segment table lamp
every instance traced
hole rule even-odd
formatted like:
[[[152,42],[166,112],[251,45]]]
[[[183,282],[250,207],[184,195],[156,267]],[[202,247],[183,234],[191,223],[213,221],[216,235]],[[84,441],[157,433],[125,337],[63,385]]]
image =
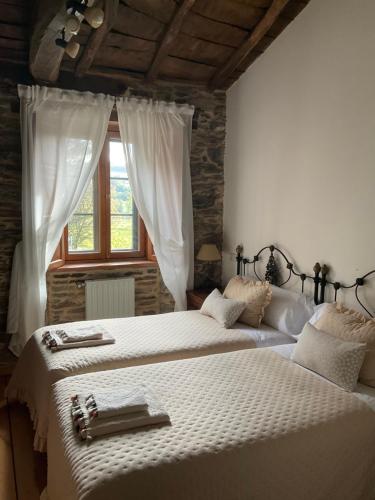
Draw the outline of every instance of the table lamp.
[[[209,267],[206,280],[202,286],[204,288],[215,288],[219,285],[209,278],[210,273],[212,276],[212,262],[221,261],[221,255],[216,245],[214,244],[202,244],[202,245],[196,257],[197,260],[208,263]]]

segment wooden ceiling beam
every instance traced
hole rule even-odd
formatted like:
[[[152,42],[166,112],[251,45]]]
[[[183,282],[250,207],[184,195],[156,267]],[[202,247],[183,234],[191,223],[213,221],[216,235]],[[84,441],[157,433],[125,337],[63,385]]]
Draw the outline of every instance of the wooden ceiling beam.
[[[147,81],[154,81],[157,77],[160,70],[161,63],[168,54],[171,47],[180,30],[185,17],[193,6],[196,0],[183,0],[168,26],[163,39],[156,53],[152,63],[147,73],[146,77]]]
[[[87,44],[77,64],[75,72],[75,76],[82,77],[88,70],[91,66],[99,49],[113,25],[116,19],[119,4],[119,0],[105,0],[104,5],[104,22],[97,30],[92,30]]]
[[[59,75],[61,61],[63,57],[64,51],[60,48],[56,46],[55,41],[64,24],[66,12],[65,4],[66,0],[39,0],[36,13],[36,21],[31,38],[29,58],[29,68],[32,75],[37,81],[48,82],[53,82],[57,80]]]
[[[209,86],[212,88],[220,88],[225,85],[226,81],[238,67],[249,55],[270,29],[278,18],[290,0],[274,0],[264,16],[255,27],[248,38],[243,43],[224,65],[222,68],[220,68],[211,80]]]

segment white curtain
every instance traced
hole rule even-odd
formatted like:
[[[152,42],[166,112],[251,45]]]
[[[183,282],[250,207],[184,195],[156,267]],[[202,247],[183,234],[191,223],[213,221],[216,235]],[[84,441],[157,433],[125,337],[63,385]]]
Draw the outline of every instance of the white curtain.
[[[46,292],[46,272],[66,224],[78,205],[95,171],[104,142],[110,115],[115,98],[101,94],[83,93],[36,86],[19,86],[22,151],[22,225],[23,241],[17,245],[13,261],[7,329],[9,333],[13,333],[10,346],[13,352],[18,355],[33,331],[45,324]]]
[[[193,286],[193,267],[194,261],[192,199],[190,171],[190,151],[192,120],[194,108],[190,106],[179,106],[174,103],[155,102],[133,98],[123,98],[116,101],[121,138],[123,143],[130,184],[135,202],[153,244],[155,253],[164,282],[175,300],[175,310],[186,310],[186,289]]]

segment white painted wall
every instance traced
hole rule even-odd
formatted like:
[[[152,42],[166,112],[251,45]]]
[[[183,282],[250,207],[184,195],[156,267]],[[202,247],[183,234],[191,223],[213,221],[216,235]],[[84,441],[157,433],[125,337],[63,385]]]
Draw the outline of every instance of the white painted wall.
[[[243,243],[246,255],[252,255],[263,246],[272,243],[280,245],[295,260],[302,271],[308,272],[317,259],[332,266],[331,278],[349,282],[375,267],[375,235],[374,226],[375,202],[375,0],[312,0],[306,8],[228,92],[227,112],[228,116],[225,168],[224,223],[224,283],[235,272],[235,264],[230,254],[238,243]],[[366,294],[375,311],[375,287]],[[351,302],[347,294],[346,301]]]

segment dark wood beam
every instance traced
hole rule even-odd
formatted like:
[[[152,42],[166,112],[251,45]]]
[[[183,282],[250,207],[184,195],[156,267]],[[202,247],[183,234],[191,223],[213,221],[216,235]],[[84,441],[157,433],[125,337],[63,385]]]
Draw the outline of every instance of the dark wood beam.
[[[98,29],[92,30],[87,44],[76,66],[75,75],[78,77],[82,77],[92,65],[97,52],[113,25],[116,19],[119,4],[119,0],[105,0],[104,7],[104,22]]]
[[[61,61],[63,57],[64,51],[55,45],[55,40],[64,23],[66,12],[65,6],[66,0],[39,0],[36,13],[36,21],[31,38],[29,60],[29,64],[30,72],[37,81],[46,82],[53,82],[58,79]]]
[[[268,32],[290,0],[274,0],[264,16],[255,27],[247,39],[228,60],[223,67],[219,69],[210,82],[210,88],[218,88],[222,87],[231,75],[246,58]]]
[[[183,22],[186,16],[194,4],[196,0],[183,0],[168,26],[163,39],[148,71],[146,79],[150,81],[156,80],[162,62],[167,55],[173,43],[181,28]]]
[[[142,73],[132,72],[118,69],[118,70],[102,67],[97,67],[93,66],[87,71],[86,76],[94,76],[106,78],[124,83],[127,86],[132,87],[136,87],[140,85],[152,85],[154,82],[147,81]],[[207,88],[207,81],[196,81],[177,78],[167,78],[159,78],[155,81],[158,85],[167,86],[173,85],[174,86],[187,86],[199,88]]]

